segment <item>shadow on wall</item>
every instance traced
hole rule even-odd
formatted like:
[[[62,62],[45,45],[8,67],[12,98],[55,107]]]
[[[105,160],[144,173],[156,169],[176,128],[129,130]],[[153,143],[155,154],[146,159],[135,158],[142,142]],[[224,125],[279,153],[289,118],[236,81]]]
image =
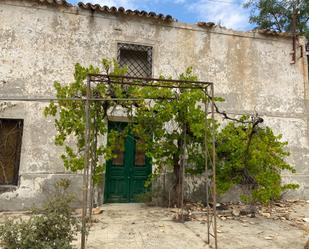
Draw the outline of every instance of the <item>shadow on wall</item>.
[[[77,174],[66,174],[52,175],[47,178],[45,176],[29,175],[23,175],[21,178],[21,185],[0,194],[0,211],[15,211],[28,210],[38,205],[42,204],[45,200],[49,198],[49,195],[52,191],[54,184],[61,179],[65,178],[70,180],[71,184],[68,189],[74,196],[74,200],[71,205],[74,207],[80,207],[82,202],[82,176]]]
[[[143,194],[138,197],[139,201],[151,206],[157,206],[170,207],[171,200],[171,196],[173,185],[175,179],[173,173],[168,173],[160,175],[157,179],[152,185],[151,191],[147,193]],[[185,197],[184,195],[185,202],[200,202],[206,205],[206,185],[204,176],[193,176],[187,175],[185,179]],[[224,194],[216,197],[218,202],[229,202],[236,203],[241,201],[241,195],[245,194],[248,190],[240,186],[236,185]]]

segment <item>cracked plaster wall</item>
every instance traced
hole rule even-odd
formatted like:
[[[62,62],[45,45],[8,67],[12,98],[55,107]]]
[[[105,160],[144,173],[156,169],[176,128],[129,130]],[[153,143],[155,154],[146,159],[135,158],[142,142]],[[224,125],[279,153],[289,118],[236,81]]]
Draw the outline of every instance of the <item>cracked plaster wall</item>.
[[[272,126],[277,133],[283,133],[283,138],[287,140],[292,154],[288,160],[297,168],[297,174],[291,176],[284,173],[284,180],[300,183],[301,188],[295,192],[288,193],[291,198],[309,198],[309,177],[308,160],[309,156],[308,115],[309,104],[308,99],[307,62],[305,58],[299,58],[294,66],[290,64],[292,40],[288,38],[272,36],[265,36],[255,33],[243,33],[216,27],[210,30],[193,25],[177,23],[167,25],[146,19],[133,17],[118,17],[106,14],[92,14],[88,11],[71,8],[37,5],[33,6],[29,1],[4,0],[0,2],[0,96],[53,96],[53,81],[71,82],[74,64],[78,62],[83,65],[98,64],[101,58],[115,58],[117,54],[117,42],[126,42],[153,46],[153,77],[162,74],[175,76],[184,71],[189,65],[193,67],[200,80],[214,82],[216,95],[224,97],[227,101],[220,106],[231,114],[251,113],[255,110],[265,118],[265,124]],[[20,168],[20,178],[19,185],[11,191],[0,194],[0,209],[20,209],[27,208],[41,200],[44,195],[44,188],[56,179],[65,176],[73,179],[75,191],[80,191],[81,175],[71,174],[65,170],[59,157],[61,150],[54,145],[53,140],[55,132],[52,119],[45,119],[42,114],[45,103],[13,102],[0,112],[0,118],[24,118],[24,127]]]

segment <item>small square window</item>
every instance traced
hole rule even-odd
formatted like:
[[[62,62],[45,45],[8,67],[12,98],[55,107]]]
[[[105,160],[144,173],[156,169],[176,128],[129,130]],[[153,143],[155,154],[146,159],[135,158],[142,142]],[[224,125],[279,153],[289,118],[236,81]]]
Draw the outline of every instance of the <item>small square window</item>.
[[[0,185],[17,185],[18,183],[19,166],[20,162],[21,147],[23,127],[23,120],[17,119],[0,119]]]
[[[127,76],[138,77],[151,77],[152,75],[152,47],[132,44],[118,43],[118,61],[121,67],[127,66],[128,70]]]

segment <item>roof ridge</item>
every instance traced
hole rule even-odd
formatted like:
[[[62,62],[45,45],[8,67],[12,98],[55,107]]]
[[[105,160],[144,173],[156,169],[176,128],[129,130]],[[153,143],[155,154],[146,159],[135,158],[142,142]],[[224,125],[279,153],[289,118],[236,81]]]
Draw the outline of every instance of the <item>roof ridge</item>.
[[[38,2],[36,3],[43,4],[47,4],[68,7],[76,7],[82,9],[100,13],[105,13],[117,15],[118,14],[128,16],[133,16],[149,18],[165,22],[174,22],[178,20],[174,19],[171,15],[165,15],[160,13],[156,13],[152,11],[148,12],[144,10],[140,10],[136,9],[135,10],[127,9],[121,6],[122,7],[109,6],[105,5],[95,4],[89,2],[83,3],[85,2],[79,2],[75,5],[70,3],[66,0],[25,0],[27,1]]]
[[[158,14],[152,11],[148,12],[144,10],[140,10],[136,9],[135,10],[129,9],[127,9],[121,6],[119,7],[103,5],[103,6],[99,4],[94,4],[87,2],[88,3],[80,2],[77,5],[81,8],[86,9],[90,9],[88,10],[103,12],[114,13],[118,13],[126,15],[136,15],[136,16],[152,18],[160,19],[163,21],[175,21],[175,19],[170,15],[165,15],[160,13]]]
[[[71,7],[74,6],[65,0],[33,0],[31,1],[35,1],[43,4],[46,3],[50,4],[63,5],[67,7]]]

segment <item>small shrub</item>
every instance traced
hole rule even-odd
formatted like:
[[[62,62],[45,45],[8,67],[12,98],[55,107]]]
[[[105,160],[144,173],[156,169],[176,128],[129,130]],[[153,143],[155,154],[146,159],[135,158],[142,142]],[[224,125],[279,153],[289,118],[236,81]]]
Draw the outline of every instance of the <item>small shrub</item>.
[[[79,224],[77,218],[72,215],[72,210],[70,206],[74,198],[66,191],[70,184],[68,180],[63,179],[56,183],[54,192],[44,204],[41,208],[33,209],[31,217],[27,220],[21,220],[17,221],[9,218],[4,224],[0,226],[0,240],[2,241],[1,246],[5,249],[71,249],[75,248],[71,244],[79,228]]]

